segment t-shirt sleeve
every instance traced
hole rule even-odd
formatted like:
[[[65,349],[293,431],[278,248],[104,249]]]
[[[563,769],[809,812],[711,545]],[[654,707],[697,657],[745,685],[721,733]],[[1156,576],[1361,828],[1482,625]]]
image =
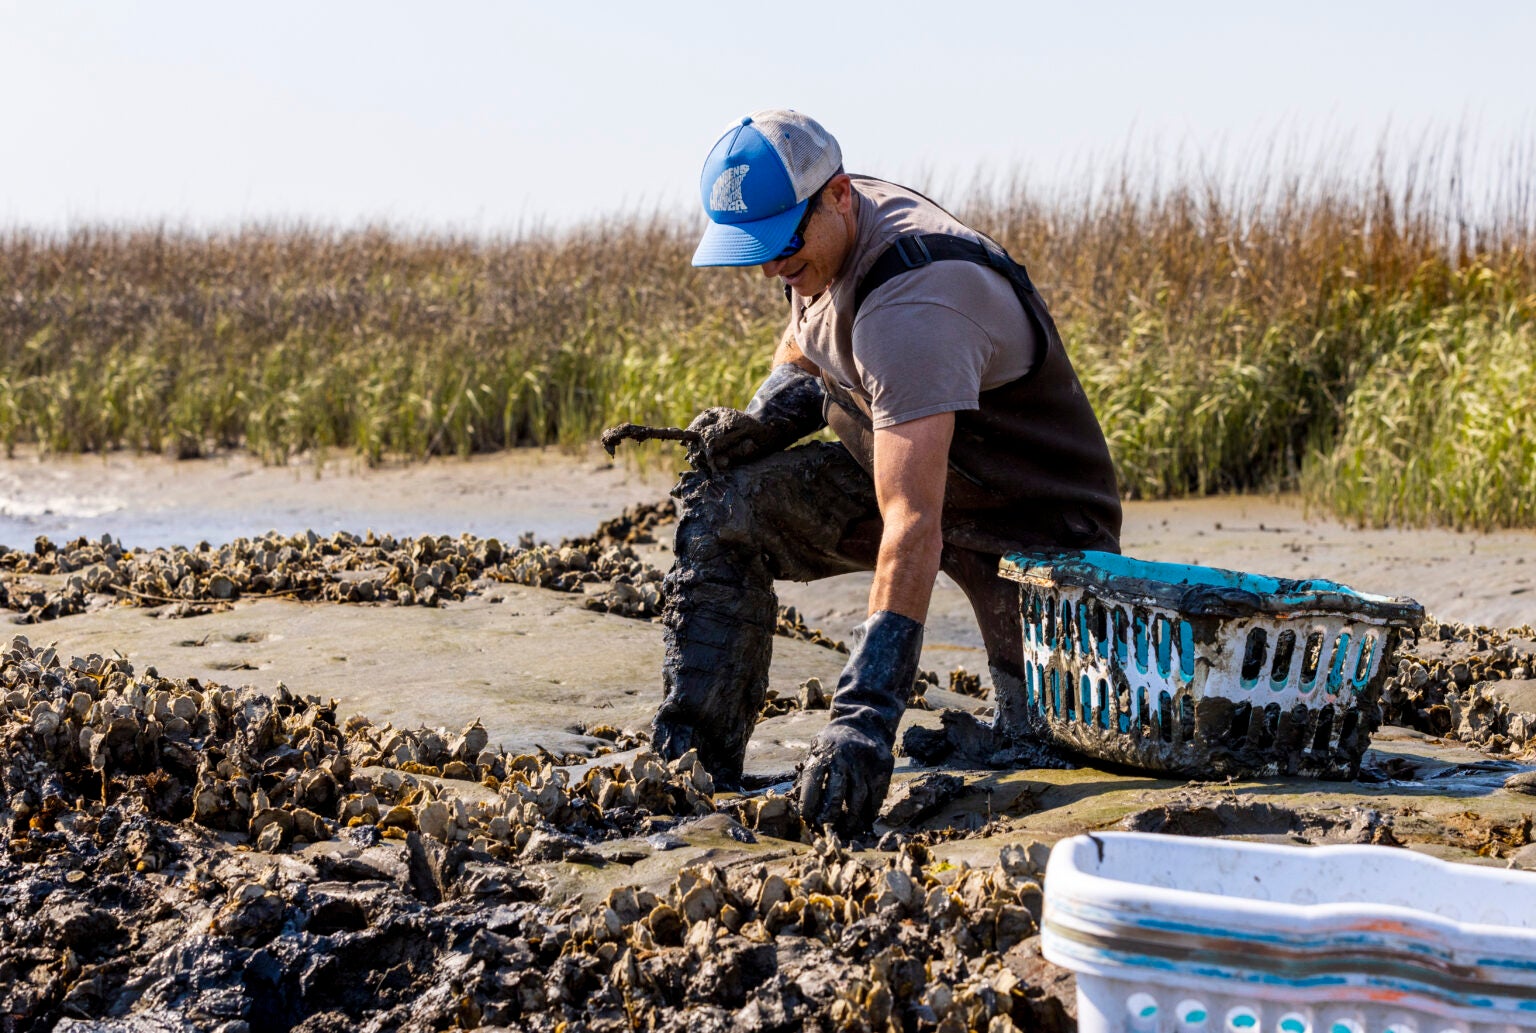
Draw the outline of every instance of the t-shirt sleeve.
[[[995,349],[991,336],[970,316],[947,302],[952,293],[942,281],[964,271],[925,269],[906,274],[873,292],[861,311],[852,333],[854,359],[864,389],[869,393],[874,428],[888,427],[938,413],[979,408],[979,396],[985,371]]]

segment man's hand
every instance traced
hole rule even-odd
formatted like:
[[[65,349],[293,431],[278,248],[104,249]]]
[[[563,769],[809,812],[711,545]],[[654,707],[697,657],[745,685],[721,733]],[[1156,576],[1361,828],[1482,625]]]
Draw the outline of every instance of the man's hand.
[[[840,677],[831,708],[831,720],[815,740],[797,779],[803,820],[813,828],[828,826],[846,839],[868,833],[887,792],[894,765],[894,746],[897,729],[913,688],[923,637],[923,625],[899,614],[886,611],[873,614],[854,631],[849,659]]]
[[[687,431],[698,436],[688,443],[686,457],[694,468],[704,472],[717,473],[733,468],[774,449],[769,447],[775,437],[761,421],[743,411],[724,407],[711,407],[700,412],[688,426]]]
[[[869,833],[887,793],[894,766],[893,748],[879,728],[868,729],[843,723],[831,723],[817,735],[800,773],[800,801],[803,820],[812,828],[829,827],[845,840]]]
[[[706,409],[695,418],[686,430],[699,436],[689,447],[687,458],[691,465],[704,472],[717,473],[783,449],[826,424],[823,418],[824,388],[818,376],[793,363],[784,363],[774,367],[744,411],[720,407]]]
[[[942,511],[955,415],[946,412],[875,431],[875,480],[883,527],[867,622],[856,631],[854,647],[834,695],[831,721],[814,742],[799,779],[802,818],[812,827],[827,826],[845,837],[868,832],[887,792],[894,763],[894,739],[917,673],[925,618],[942,551]]]

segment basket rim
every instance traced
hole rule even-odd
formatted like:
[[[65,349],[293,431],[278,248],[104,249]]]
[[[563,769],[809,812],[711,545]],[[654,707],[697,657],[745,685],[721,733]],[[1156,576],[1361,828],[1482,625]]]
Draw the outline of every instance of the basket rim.
[[[1188,616],[1222,617],[1331,615],[1359,619],[1405,628],[1417,625],[1424,615],[1424,606],[1410,598],[1373,595],[1327,579],[1290,579],[1199,565],[1143,560],[1114,553],[1085,550],[1062,550],[1050,552],[1010,552],[1003,556],[998,567],[1002,577],[1039,588],[1079,588],[1130,603],[1154,605]]]

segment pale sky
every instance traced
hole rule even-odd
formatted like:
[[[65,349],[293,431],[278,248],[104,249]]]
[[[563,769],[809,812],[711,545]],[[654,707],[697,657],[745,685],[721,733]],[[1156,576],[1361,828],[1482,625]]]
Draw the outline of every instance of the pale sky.
[[[1033,182],[1060,183],[1125,152],[1241,156],[1277,139],[1323,151],[1373,148],[1387,131],[1399,142],[1468,129],[1489,161],[1536,134],[1536,88],[1530,74],[1536,3],[1346,2],[1059,3],[861,2],[830,6],[709,3],[422,3],[267,0],[261,3],[0,0],[0,226],[62,227],[99,220],[205,226],[287,218],[342,225],[383,220],[405,228],[503,232],[638,211],[696,212],[698,171],[714,138],[748,110],[782,105],[810,113],[840,139],[849,169],[935,186],[1024,170]]]

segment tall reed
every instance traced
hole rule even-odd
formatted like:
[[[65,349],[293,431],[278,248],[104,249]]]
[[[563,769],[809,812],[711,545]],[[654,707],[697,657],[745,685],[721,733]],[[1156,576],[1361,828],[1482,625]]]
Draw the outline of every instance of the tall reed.
[[[1076,190],[1042,195],[1016,183],[975,197],[966,212],[977,226],[990,226],[1015,255],[1025,257],[1053,309],[1104,425],[1127,495],[1152,498],[1235,489],[1305,487],[1309,498],[1359,523],[1445,522],[1479,527],[1535,524],[1536,457],[1519,431],[1536,426],[1536,382],[1529,359],[1529,328],[1536,302],[1536,211],[1529,185],[1536,177],[1529,151],[1515,150],[1483,198],[1466,197],[1467,164],[1454,147],[1393,163],[1383,151],[1365,173],[1352,175],[1333,167],[1262,163],[1255,175],[1178,173],[1170,186],[1127,165]],[[1464,426],[1456,449],[1429,448],[1429,424],[1469,405],[1516,431],[1485,434]],[[1420,358],[1411,390],[1389,390],[1415,349],[1454,351],[1457,376]],[[1401,429],[1395,438],[1370,429],[1388,424]],[[1458,390],[1466,395],[1453,410],[1443,404]]]
[[[696,407],[743,396],[766,369],[772,336],[759,288],[743,273],[707,275],[688,266],[691,231],[677,223],[639,219],[593,226],[568,235],[491,242],[293,227],[204,236],[166,231],[86,229],[60,237],[15,231],[0,241],[0,442],[35,442],[53,451],[89,451],[124,447],[193,455],[211,447],[245,446],[273,461],[316,446],[356,448],[369,457],[460,453],[592,438],[615,414],[661,422],[684,420]]]

